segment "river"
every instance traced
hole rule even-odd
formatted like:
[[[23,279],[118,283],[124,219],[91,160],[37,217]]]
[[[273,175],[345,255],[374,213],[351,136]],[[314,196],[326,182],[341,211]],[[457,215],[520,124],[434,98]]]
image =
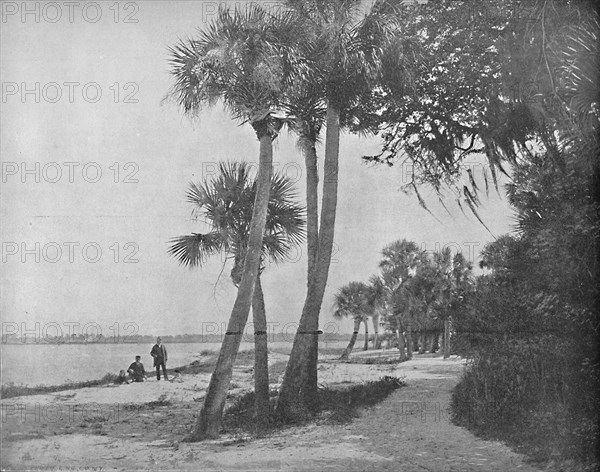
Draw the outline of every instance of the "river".
[[[70,382],[76,382],[99,379],[108,373],[118,373],[120,369],[126,369],[136,356],[140,355],[147,371],[153,371],[152,359],[149,353],[152,346],[147,344],[114,343],[116,344],[0,344],[1,357],[0,382],[3,386],[9,383],[32,386],[43,385],[59,385]],[[173,343],[166,345],[168,352],[168,369],[188,364],[198,358],[202,350],[219,351],[221,343]],[[291,349],[291,342],[271,342],[268,348],[288,353]],[[324,348],[343,347],[347,343],[338,341],[320,344]],[[253,349],[253,342],[241,342],[240,350]]]

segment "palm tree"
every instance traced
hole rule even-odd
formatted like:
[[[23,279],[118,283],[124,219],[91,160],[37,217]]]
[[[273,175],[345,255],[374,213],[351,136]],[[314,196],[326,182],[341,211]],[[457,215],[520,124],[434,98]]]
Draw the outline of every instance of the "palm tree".
[[[368,304],[368,286],[361,282],[352,282],[341,287],[336,294],[334,303],[335,309],[333,316],[337,319],[352,317],[354,321],[354,329],[351,338],[347,347],[341,356],[339,360],[345,360],[349,358],[355,343],[360,328],[360,324],[364,322],[366,328]],[[366,335],[368,340],[368,330]]]
[[[233,262],[231,278],[235,286],[239,288],[248,241],[248,230],[250,226],[257,185],[249,176],[250,167],[245,163],[228,163],[220,162],[217,176],[200,184],[190,183],[187,193],[187,201],[193,205],[193,216],[196,220],[201,218],[210,225],[210,231],[204,234],[196,233],[173,239],[169,252],[183,265],[192,268],[203,265],[208,257],[220,253],[225,253]],[[304,235],[303,209],[295,202],[296,196],[289,178],[275,174],[272,180],[263,245],[263,256],[280,263],[295,245],[300,244]],[[264,268],[262,262],[252,299],[252,307],[255,335],[255,414],[258,430],[264,427],[270,415],[266,313],[260,275]]]
[[[444,349],[443,356],[447,359],[450,355],[450,321],[453,316],[457,315],[459,311],[464,305],[464,300],[469,288],[472,270],[472,266],[464,257],[461,253],[456,253],[452,261],[451,278],[451,291],[449,303],[449,313],[445,320],[444,331]]]
[[[171,95],[187,115],[196,116],[205,105],[213,105],[220,101],[234,118],[252,126],[259,141],[259,165],[256,193],[240,284],[221,349],[192,439],[199,440],[209,437],[217,437],[233,366],[248,316],[259,270],[272,174],[272,141],[276,138],[284,120],[280,112],[281,99],[289,80],[288,70],[296,65],[294,43],[299,36],[290,15],[272,16],[255,4],[243,10],[221,9],[215,19],[199,35],[199,39],[184,41],[170,48],[170,63],[175,82]]]
[[[429,295],[424,294],[428,300],[427,304],[436,315],[434,323],[443,323],[443,352],[444,358],[448,358],[450,354],[450,326],[452,317],[456,315],[462,304],[467,289],[472,268],[460,252],[452,256],[450,249],[447,248],[439,252],[435,252],[431,262],[426,271],[421,271],[420,275],[429,279],[430,291]]]
[[[406,358],[411,359],[414,345],[412,334],[413,326],[413,313],[411,301],[411,297],[409,287],[410,280],[408,278],[390,293],[390,302],[393,308],[393,312],[395,317],[395,324],[398,330],[398,347],[402,359]]]
[[[420,298],[416,296],[418,284],[414,279],[420,267],[427,262],[427,255],[416,243],[403,239],[391,243],[382,250],[382,259],[379,265],[382,271],[382,280],[387,289],[389,302],[392,307],[393,314],[397,317],[396,324],[399,330],[398,338],[401,357],[404,357],[404,351],[402,329],[406,332],[406,357],[412,358],[413,346],[413,329],[417,322],[417,313],[423,308]]]
[[[362,4],[360,0],[326,0],[322,1],[288,0],[284,3],[301,19],[308,33],[303,46],[306,56],[310,58],[311,72],[305,75],[302,85],[287,90],[291,92],[288,105],[297,118],[296,128],[299,132],[307,166],[307,222],[308,268],[307,295],[280,391],[277,409],[285,417],[289,406],[305,403],[309,408],[316,406],[319,315],[326,287],[333,245],[337,198],[340,127],[352,125],[354,129],[361,129],[352,112],[356,105],[358,97],[370,90],[380,72],[381,56],[393,32],[391,9],[387,0],[377,0],[369,12],[360,20]],[[323,189],[320,222],[318,217],[316,145],[324,119],[326,127]],[[299,102],[305,105],[302,109],[297,108]]]
[[[434,269],[434,296],[432,306],[433,310],[436,312],[437,318],[443,322],[443,346],[444,358],[450,357],[449,356],[450,313],[449,309],[451,301],[452,291],[452,278],[451,276],[453,260],[450,248],[445,248],[442,250],[433,254],[432,262]]]
[[[369,278],[368,295],[368,304],[373,325],[374,331],[374,340],[373,345],[375,350],[381,348],[381,341],[379,338],[379,323],[381,317],[385,317],[386,311],[386,295],[387,297],[386,288],[383,280],[379,275],[374,275]]]

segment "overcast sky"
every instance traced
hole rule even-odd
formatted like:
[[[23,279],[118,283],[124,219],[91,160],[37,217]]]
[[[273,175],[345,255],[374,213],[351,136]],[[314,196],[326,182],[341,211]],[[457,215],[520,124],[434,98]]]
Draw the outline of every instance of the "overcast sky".
[[[223,261],[217,258],[201,270],[184,269],[166,254],[170,237],[206,229],[190,220],[190,208],[183,198],[188,181],[201,179],[220,159],[257,162],[258,144],[251,129],[233,122],[219,107],[204,114],[193,124],[171,103],[160,104],[170,85],[166,48],[180,37],[191,36],[212,17],[218,2],[182,1],[100,2],[84,9],[89,2],[76,2],[71,8],[60,2],[28,2],[29,12],[23,17],[22,2],[3,2],[1,33],[2,128],[1,135],[2,176],[0,209],[2,217],[1,311],[3,323],[25,323],[26,330],[56,322],[65,332],[93,322],[108,336],[117,327],[142,334],[175,334],[207,332],[204,323],[226,323],[235,295],[226,266],[217,284]],[[407,176],[407,169],[365,166],[359,157],[377,151],[380,140],[341,136],[339,201],[334,254],[320,325],[332,321],[332,295],[339,286],[353,280],[365,280],[376,271],[382,247],[397,239],[408,238],[430,251],[450,244],[476,264],[479,250],[493,238],[472,215],[464,216],[449,197],[450,216],[443,210],[430,190],[421,191],[440,222],[420,208],[416,199],[399,191]],[[298,321],[305,295],[305,256],[297,253],[288,264],[268,267],[263,280],[269,322],[279,323],[275,331]],[[300,196],[304,200],[303,160],[292,137],[284,133],[276,142],[274,158],[277,169],[296,179]],[[481,213],[492,233],[497,236],[509,231],[513,220],[506,199],[492,192],[483,201]],[[334,329],[350,332],[350,321]],[[475,175],[481,175],[481,167],[474,167]]]

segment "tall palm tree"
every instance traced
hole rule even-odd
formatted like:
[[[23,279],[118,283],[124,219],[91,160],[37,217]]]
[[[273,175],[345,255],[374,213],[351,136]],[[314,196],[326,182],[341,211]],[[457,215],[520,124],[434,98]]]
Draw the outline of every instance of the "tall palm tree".
[[[175,82],[171,95],[187,115],[196,116],[205,105],[213,105],[220,101],[234,118],[252,126],[259,141],[259,166],[256,193],[240,284],[221,349],[192,439],[199,440],[209,437],[217,437],[233,367],[249,312],[258,275],[272,174],[272,141],[276,138],[285,118],[280,112],[281,99],[289,80],[288,69],[301,67],[295,55],[295,42],[299,36],[290,15],[272,16],[255,3],[245,9],[221,9],[216,17],[196,39],[184,41],[170,48],[170,63]]]
[[[326,287],[333,246],[337,199],[340,128],[352,124],[354,129],[362,129],[355,121],[353,113],[358,97],[370,90],[380,73],[381,55],[392,35],[392,9],[387,0],[377,0],[367,15],[363,14],[361,0],[288,0],[284,2],[302,21],[308,34],[305,39],[303,49],[310,60],[311,72],[304,76],[308,85],[292,88],[288,106],[298,119],[296,128],[299,132],[307,166],[307,221],[308,267],[307,295],[282,384],[277,409],[285,417],[290,406],[304,403],[310,408],[316,404],[319,315]],[[316,144],[324,119],[326,128],[323,188],[320,221],[318,217]],[[298,110],[299,96],[305,107]]]
[[[220,162],[218,175],[200,184],[190,183],[187,193],[187,201],[193,205],[193,217],[197,220],[201,218],[210,225],[210,231],[204,234],[195,233],[173,239],[169,251],[181,264],[192,268],[203,265],[208,257],[220,253],[225,253],[233,262],[231,278],[235,286],[239,288],[248,242],[248,230],[250,226],[257,184],[250,176],[250,169],[247,163],[228,163]],[[263,245],[263,261],[266,257],[275,262],[281,262],[294,246],[300,244],[304,235],[304,210],[296,202],[296,194],[289,179],[281,175],[274,175],[272,180]],[[267,328],[264,298],[260,278],[265,265],[261,263],[252,300],[252,307],[255,335],[255,364],[254,368],[255,390],[255,414],[258,430],[264,427],[270,415],[269,404],[268,354],[267,345]]]
[[[341,287],[335,295],[334,305],[335,309],[333,316],[337,319],[341,319],[349,317],[353,318],[354,322],[354,327],[352,335],[348,345],[339,360],[345,360],[349,358],[355,343],[360,328],[360,324],[364,322],[366,328],[367,313],[368,309],[368,286],[361,282],[351,282]],[[368,330],[366,335],[368,338]]]

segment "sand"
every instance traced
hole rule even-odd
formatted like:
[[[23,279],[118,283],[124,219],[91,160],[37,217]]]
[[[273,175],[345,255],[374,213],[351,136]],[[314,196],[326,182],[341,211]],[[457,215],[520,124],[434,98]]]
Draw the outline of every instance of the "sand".
[[[324,470],[481,471],[538,470],[501,443],[477,439],[468,431],[450,423],[447,411],[451,388],[455,385],[465,362],[455,356],[445,360],[437,356],[425,355],[400,364],[351,364],[335,362],[330,356],[319,364],[319,384],[331,386],[375,380],[384,376],[403,378],[407,386],[396,391],[376,407],[363,411],[360,417],[348,425],[332,425],[321,422],[300,427],[291,427],[261,439],[230,436],[200,443],[181,442],[193,427],[209,378],[207,374],[183,375],[180,382],[150,381],[135,384],[99,387],[2,400],[2,470],[174,470],[245,471]],[[251,366],[237,365],[234,371],[232,394],[251,389]],[[353,356],[391,356],[393,351],[356,352]],[[278,362],[286,357],[282,354],[272,353],[270,363]]]

